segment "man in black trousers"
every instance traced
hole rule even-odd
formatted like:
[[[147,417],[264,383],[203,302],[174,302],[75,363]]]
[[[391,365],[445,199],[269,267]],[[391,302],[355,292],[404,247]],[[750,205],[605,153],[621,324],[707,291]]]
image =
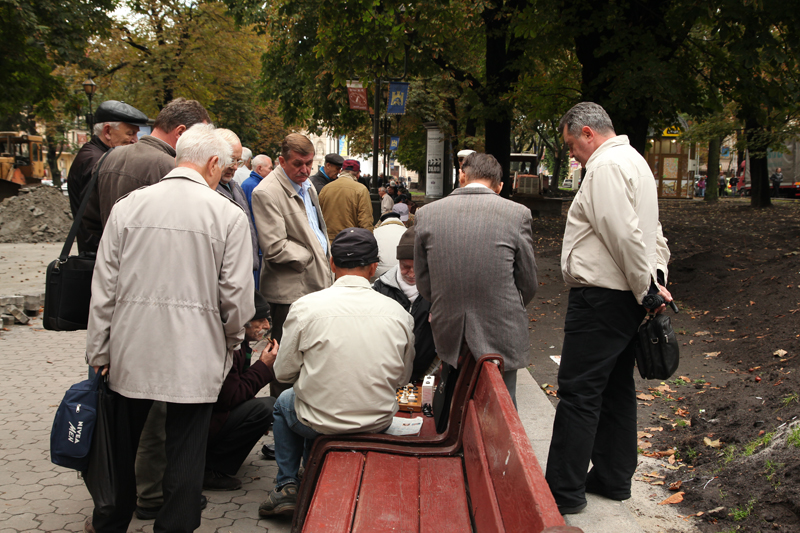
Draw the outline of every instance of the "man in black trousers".
[[[623,135],[617,136],[609,117],[602,106],[584,101],[572,108],[562,119],[559,126],[570,152],[587,170],[582,185],[568,213],[561,258],[564,281],[571,287],[564,329],[565,334],[558,377],[560,402],[557,407],[546,472],[546,478],[561,514],[581,512],[587,506],[585,492],[600,494],[613,500],[625,500],[631,497],[631,480],[637,464],[637,409],[633,374],[634,360],[633,346],[638,327],[646,313],[641,303],[647,293],[659,293],[667,303],[673,299],[665,288],[669,253],[658,218],[657,187],[648,164]],[[590,459],[594,466],[587,474]],[[656,312],[663,312],[664,304]]]

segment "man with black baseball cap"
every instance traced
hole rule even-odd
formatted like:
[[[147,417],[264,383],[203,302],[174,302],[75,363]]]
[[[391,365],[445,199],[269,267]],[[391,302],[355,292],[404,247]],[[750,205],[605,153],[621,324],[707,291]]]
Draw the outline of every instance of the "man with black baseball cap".
[[[90,180],[93,167],[103,154],[111,148],[127,144],[137,143],[140,126],[145,126],[148,122],[148,117],[137,109],[123,102],[112,100],[101,103],[95,114],[95,123],[91,139],[81,147],[70,168],[67,179],[71,213],[75,216],[80,206],[83,191]],[[77,240],[79,251],[84,251],[86,238],[85,229],[80,227]]]
[[[344,162],[344,158],[338,154],[334,153],[330,153],[325,156],[325,161],[324,166],[320,167],[319,171],[310,177],[311,182],[314,186],[318,195],[324,186],[336,180],[342,168]]]
[[[385,431],[397,411],[396,388],[407,383],[412,371],[414,356],[413,318],[396,302],[372,290],[368,280],[376,271],[378,259],[378,245],[372,233],[362,228],[346,228],[333,240],[331,267],[337,279],[331,287],[302,297],[293,303],[283,327],[282,342],[273,369],[277,380],[295,385],[280,395],[274,409],[275,454],[278,470],[275,488],[258,510],[261,516],[293,513],[296,505],[301,456],[306,458],[315,438],[320,435]],[[342,383],[348,383],[346,394],[342,392]]]

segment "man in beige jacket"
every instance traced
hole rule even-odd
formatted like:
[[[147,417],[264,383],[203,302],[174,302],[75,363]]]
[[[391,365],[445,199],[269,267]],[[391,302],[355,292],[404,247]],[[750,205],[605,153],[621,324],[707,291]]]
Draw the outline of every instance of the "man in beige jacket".
[[[546,479],[562,514],[578,513],[587,506],[585,492],[598,494],[614,500],[625,500],[631,497],[631,479],[637,465],[637,405],[633,375],[634,359],[633,347],[637,330],[646,312],[641,303],[647,293],[659,293],[667,303],[673,299],[665,287],[669,252],[659,221],[656,183],[647,162],[629,143],[625,135],[616,135],[610,117],[600,105],[583,101],[564,115],[559,126],[570,152],[586,169],[586,175],[568,213],[561,258],[562,273],[570,291],[564,329],[565,333],[558,376],[560,401],[556,413],[546,473]],[[587,475],[590,459],[593,465]],[[656,312],[663,312],[664,304]]]
[[[337,278],[332,287],[303,297],[294,304],[285,323],[284,338],[273,367],[276,379],[295,386],[283,392],[276,402],[274,412],[275,457],[278,467],[275,489],[259,509],[259,515],[292,514],[296,505],[300,460],[318,435],[385,431],[397,411],[396,388],[406,383],[411,375],[415,354],[412,316],[397,302],[373,290],[367,280],[374,275],[378,261],[378,246],[373,234],[362,228],[347,228],[337,235],[332,245],[332,266]],[[348,393],[341,394],[341,383],[348,383]]]
[[[348,159],[343,162],[342,169],[336,180],[326,185],[319,194],[320,205],[325,219],[329,239],[331,242],[342,229],[353,227],[359,227],[372,231],[373,227],[373,211],[369,192],[365,186],[358,181],[360,173],[360,164],[357,160]]]
[[[118,405],[113,416],[117,428],[115,441],[117,486],[114,508],[95,508],[92,522],[96,531],[126,531],[136,504],[134,465],[136,445],[154,400],[166,402],[166,466],[163,479],[164,502],[156,518],[155,531],[191,532],[200,525],[200,501],[208,428],[212,409],[231,364],[233,351],[244,338],[244,324],[254,315],[252,253],[247,216],[238,205],[214,191],[224,167],[230,164],[231,147],[211,125],[195,125],[182,135],[175,146],[177,167],[156,184],[130,193],[114,205],[101,239],[92,280],[92,296],[87,335],[86,361],[98,371],[103,367]]]
[[[290,134],[284,139],[278,166],[256,186],[252,194],[252,210],[263,258],[259,291],[270,304],[273,321],[272,338],[281,341],[282,329],[291,304],[302,296],[329,287],[333,281],[329,263],[329,244],[326,227],[316,191],[309,178],[314,155],[314,146],[304,135]],[[276,397],[284,389],[271,385],[272,395]]]

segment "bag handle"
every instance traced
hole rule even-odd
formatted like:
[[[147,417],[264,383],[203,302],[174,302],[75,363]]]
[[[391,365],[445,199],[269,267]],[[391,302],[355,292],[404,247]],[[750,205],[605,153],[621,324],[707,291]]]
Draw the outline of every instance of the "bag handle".
[[[100,167],[106,157],[114,148],[112,147],[103,154],[94,168],[92,174],[92,178],[85,189],[83,198],[78,211],[74,219],[73,224],[59,256],[59,264],[64,264],[67,260],[81,223],[83,217],[87,207],[89,198],[98,178]]]

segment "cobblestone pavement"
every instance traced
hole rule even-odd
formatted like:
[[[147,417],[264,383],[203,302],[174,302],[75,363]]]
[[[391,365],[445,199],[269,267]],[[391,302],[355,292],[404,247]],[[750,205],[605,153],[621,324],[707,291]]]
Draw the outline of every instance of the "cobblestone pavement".
[[[28,326],[12,326],[0,333],[0,420],[0,533],[16,533],[32,531],[63,532],[81,532],[93,508],[89,493],[75,471],[53,465],[49,457],[49,437],[55,411],[66,390],[73,384],[86,378],[87,369],[84,358],[85,332],[52,332],[42,329],[41,320],[37,318]],[[248,458],[239,473],[244,485],[241,490],[226,492],[205,492],[209,502],[207,509],[203,511],[200,532],[283,532],[291,529],[289,520],[259,520],[257,510],[274,484],[277,468],[274,462],[262,460],[258,454],[260,442]],[[153,521],[141,521],[134,517],[128,532],[153,532]],[[269,435],[262,442],[272,442]]]

